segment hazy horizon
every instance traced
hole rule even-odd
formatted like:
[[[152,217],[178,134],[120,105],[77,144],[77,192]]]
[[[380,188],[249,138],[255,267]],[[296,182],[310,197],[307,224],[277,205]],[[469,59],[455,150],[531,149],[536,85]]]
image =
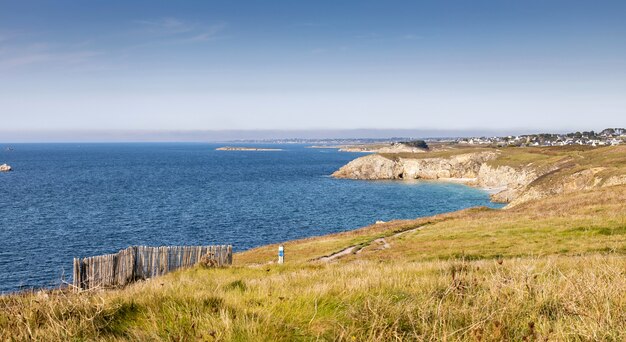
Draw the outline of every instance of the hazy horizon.
[[[529,129],[487,130],[476,129],[470,130],[436,130],[400,129],[361,129],[339,130],[319,130],[191,130],[187,131],[147,130],[107,130],[63,131],[0,131],[0,143],[75,143],[140,142],[233,142],[240,140],[269,140],[292,139],[362,139],[411,138],[447,138],[483,136],[487,137],[543,133],[566,133],[583,130],[545,130],[537,131]],[[597,132],[605,128],[616,128],[614,127],[606,127],[598,129],[583,129],[586,131],[593,130]]]

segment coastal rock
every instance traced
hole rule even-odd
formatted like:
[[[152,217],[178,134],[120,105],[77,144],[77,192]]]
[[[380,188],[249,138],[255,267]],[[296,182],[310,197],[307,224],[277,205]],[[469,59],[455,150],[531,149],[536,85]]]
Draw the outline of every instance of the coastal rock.
[[[546,197],[552,195],[590,190],[595,188],[622,185],[626,184],[626,175],[612,176],[605,180],[599,175],[606,168],[602,167],[597,167],[576,172],[569,175],[561,176],[557,173],[548,175],[540,181],[535,181],[528,186],[523,193],[511,200],[509,205],[514,206],[529,201]],[[560,181],[555,181],[549,176],[557,177],[561,177]],[[567,172],[566,169],[557,171]]]
[[[401,166],[395,161],[379,155],[370,155],[355,159],[331,175],[336,178],[343,178],[369,180],[386,179],[399,179],[402,172]]]
[[[389,158],[378,155],[371,155],[355,159],[331,175],[336,178],[365,179],[420,179],[458,181],[473,186],[484,188],[494,192],[490,198],[495,202],[508,203],[518,198],[535,179],[553,169],[539,171],[531,167],[514,168],[509,166],[491,166],[488,162],[498,157],[498,152],[486,152],[466,153],[447,157],[425,158]]]
[[[7,172],[12,171],[12,167],[7,164],[3,164],[1,165],[0,166],[0,172]]]
[[[536,169],[524,167],[518,169],[508,166],[499,166],[495,167],[484,163],[480,168],[477,180],[477,185],[482,188],[493,189],[499,189],[501,190],[491,195],[492,201],[496,202],[507,203],[518,197],[526,188],[534,180],[544,173],[538,174]]]
[[[338,170],[332,176],[336,178],[365,179],[429,179],[452,178],[466,179],[470,181],[474,180],[477,176],[481,166],[483,163],[496,157],[495,152],[480,152],[457,155],[447,158],[389,158],[378,155],[371,155],[359,158],[354,160]]]
[[[496,157],[496,154],[492,152],[481,152],[479,153],[472,153],[456,155],[446,158],[422,158],[418,159],[412,158],[399,158],[399,163],[402,168],[402,178],[409,179],[438,179],[447,178],[466,179],[468,182],[474,180],[478,175],[481,165],[487,161]]]
[[[556,162],[547,164],[526,163],[514,166],[504,165],[496,160],[501,152],[497,150],[429,158],[425,155],[407,157],[400,155],[396,157],[386,157],[379,155],[371,155],[356,159],[335,172],[332,176],[338,178],[367,179],[437,179],[460,182],[491,191],[491,201],[509,203],[508,208],[533,200],[559,194],[589,190],[600,187],[606,187],[626,184],[626,176],[619,167],[591,166],[576,164],[574,159],[566,158]],[[623,151],[619,149],[611,153],[617,153]],[[588,162],[582,159],[582,163]]]

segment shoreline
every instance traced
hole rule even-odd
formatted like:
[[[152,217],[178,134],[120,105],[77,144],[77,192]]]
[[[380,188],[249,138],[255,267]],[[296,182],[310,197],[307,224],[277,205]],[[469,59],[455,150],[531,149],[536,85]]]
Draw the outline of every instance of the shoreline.
[[[442,216],[452,215],[477,208],[481,208],[483,206],[470,206],[450,211],[446,211],[431,215],[416,216],[408,219],[394,218],[387,221],[374,221],[369,224],[335,232],[331,232],[319,235],[310,235],[294,239],[263,244],[258,246],[251,247],[248,249],[238,251],[233,253],[234,258],[259,249],[263,249],[276,246],[283,244],[291,244],[304,242],[317,239],[330,238],[338,235],[349,234],[355,234],[368,229],[374,226],[393,224],[400,222],[422,220],[426,220]],[[72,284],[62,279],[61,284],[48,286],[35,286],[15,291],[5,292],[0,293],[0,298],[7,296],[29,294],[37,295],[44,294],[51,294],[57,292],[64,293],[68,293],[72,291]],[[469,178],[442,178],[440,179],[425,179],[405,180],[405,182],[451,183],[465,185],[469,187],[488,192],[486,188],[475,187],[464,182],[473,180]],[[350,253],[339,253],[339,256],[332,256],[320,257],[320,261],[327,257],[331,260]],[[141,281],[150,281],[160,277],[148,278]],[[395,234],[399,236],[409,231],[403,231]],[[500,210],[504,208],[494,208],[488,207],[493,210]],[[270,260],[269,264],[275,263]],[[261,266],[269,263],[259,264]],[[382,180],[386,182],[392,180]],[[494,203],[498,202],[490,201]],[[198,266],[196,265],[190,268]]]
[[[502,301],[515,316],[504,315],[506,325],[518,324],[517,329],[527,329],[527,317],[537,312],[539,318],[549,297],[576,303],[577,312],[598,312],[596,316],[576,316],[592,325],[605,316],[605,301],[613,305],[609,315],[619,315],[623,283],[621,276],[625,253],[615,235],[598,232],[620,233],[623,229],[610,213],[622,213],[626,187],[614,188],[545,199],[522,210],[508,211],[472,208],[410,220],[398,220],[370,225],[347,231],[265,245],[233,254],[233,266],[224,268],[195,267],[112,290],[73,292],[71,288],[32,290],[0,295],[15,306],[2,328],[15,329],[20,318],[47,309],[81,309],[85,312],[131,306],[153,321],[170,320],[174,325],[192,309],[200,317],[221,322],[224,311],[205,304],[207,299],[220,298],[216,305],[238,313],[227,322],[232,326],[240,327],[250,323],[249,318],[261,314],[275,321],[253,321],[261,333],[249,338],[258,339],[269,336],[264,330],[267,326],[284,324],[285,316],[276,316],[277,309],[296,308],[288,313],[298,328],[298,337],[302,331],[313,339],[320,334],[318,330],[308,330],[313,316],[315,325],[326,324],[328,330],[337,326],[332,322],[346,318],[363,319],[360,313],[370,310],[387,313],[390,319],[410,319],[418,311],[429,310],[436,316],[438,308],[431,303],[444,303],[448,311],[466,323],[487,307],[484,320],[502,312]],[[128,336],[152,336],[155,327],[145,324],[144,315],[119,315],[119,322]],[[60,326],[75,329],[85,321],[90,328],[89,318],[70,316],[43,321],[31,331],[49,333]],[[605,289],[602,302],[588,310],[588,303],[597,303],[597,297],[589,288]],[[333,305],[327,316],[316,317],[317,304],[323,309],[329,304]],[[285,265],[277,263],[277,247],[284,245]],[[120,337],[111,333],[95,330],[89,336]],[[29,336],[28,328],[20,324],[20,336]],[[368,327],[381,316],[373,316],[362,325]],[[521,291],[521,295],[511,302],[512,290]],[[581,236],[579,227],[588,227],[590,233]],[[573,282],[576,286],[564,292],[562,286]],[[587,226],[589,220],[600,221],[601,225]],[[416,297],[415,302],[406,302],[406,294]],[[449,290],[462,292],[441,298]],[[164,337],[171,332],[158,326]],[[407,305],[420,305],[406,313]],[[470,324],[449,328],[453,332]],[[399,302],[394,300],[396,294],[404,295]],[[548,316],[539,322],[553,322]],[[374,298],[365,304],[361,298]],[[546,295],[537,296],[537,288]],[[619,329],[618,323],[607,328]],[[373,287],[385,290],[371,292]],[[335,308],[337,302],[347,304]],[[336,331],[329,330],[328,337]]]
[[[416,181],[443,182],[460,184],[475,188],[486,192],[491,195],[499,194],[504,191],[511,191],[513,188],[506,186],[479,186],[477,177],[441,177],[434,179],[416,179]],[[34,292],[42,290],[48,291],[58,289],[58,287],[33,287],[33,288],[21,290],[16,292],[3,293],[2,295],[24,292]],[[284,242],[290,244],[296,241],[307,240],[322,237],[329,237],[338,233],[329,233],[325,234],[307,236],[300,239],[290,240]],[[244,250],[238,252],[234,255],[241,255],[247,253],[252,250],[268,248],[277,244],[277,243],[264,244]],[[547,184],[551,186],[562,186],[568,179],[569,175],[566,174],[564,179],[560,176],[552,182],[549,178]],[[525,201],[532,201],[548,197],[552,197],[566,193],[566,192],[549,193],[543,196],[532,197],[526,196]],[[599,186],[594,188],[578,188],[568,191],[567,193],[576,194],[588,190],[605,188],[603,186]],[[345,230],[340,233],[354,233],[370,226],[365,225]],[[452,211],[447,211],[441,214],[449,215],[476,207],[470,207]],[[622,148],[606,148],[601,151],[605,151],[612,155],[616,151],[622,151]],[[427,215],[423,216],[417,216],[413,219],[426,219],[434,216],[432,215]],[[533,182],[540,177],[542,175],[534,175]],[[493,203],[503,203],[496,200],[490,196]],[[600,151],[593,151],[593,158],[598,153],[603,153]],[[403,179],[379,179],[390,181]],[[616,183],[610,185],[619,185],[624,183]],[[413,181],[408,178],[403,181]],[[338,178],[348,178],[346,177],[335,177]],[[597,183],[592,179],[593,184]],[[587,167],[593,167],[593,164]],[[559,159],[562,156],[558,155]],[[510,168],[510,166],[504,166]]]
[[[517,195],[520,190],[539,176],[525,177],[520,176],[521,170],[509,167],[492,166],[488,163],[501,157],[500,150],[472,152],[461,150],[456,153],[449,154],[448,152],[439,153],[435,152],[395,156],[388,154],[374,154],[354,159],[334,172],[331,176],[338,179],[407,181],[405,180],[425,180],[461,184],[484,191],[489,194],[492,203],[511,203],[511,194]],[[520,178],[525,183],[520,185]]]
[[[284,151],[284,149],[276,148],[267,148],[247,147],[243,147],[223,146],[225,147],[219,147],[214,149],[217,151],[246,151],[265,152]]]
[[[436,179],[423,179],[429,181],[450,183],[466,185],[466,186],[484,191],[491,195],[499,193],[503,191],[509,190],[510,189],[506,186],[495,187],[483,186],[478,185],[478,178],[438,178]],[[490,202],[499,203],[499,202],[494,201],[492,197]]]
[[[356,158],[333,173],[332,177],[340,179],[373,180],[405,180],[414,179],[435,180],[459,183],[487,191],[493,203],[507,203],[506,209],[531,201],[563,193],[569,193],[617,185],[626,184],[626,177],[621,166],[617,162],[609,166],[603,158],[610,158],[623,152],[625,146],[610,146],[592,149],[580,148],[547,147],[523,148],[452,148],[419,154],[375,154]]]
[[[505,186],[497,187],[483,186],[477,185],[477,178],[448,178],[426,179],[419,178],[417,179],[383,179],[369,180],[372,181],[381,181],[400,182],[411,183],[422,182],[443,183],[447,183],[458,184],[466,186],[475,189],[483,191],[491,195],[499,193],[509,189]],[[332,176],[332,174],[323,176],[338,179],[348,179],[346,178],[337,178]],[[491,202],[496,203],[502,203],[492,200],[494,199],[490,199]],[[359,181],[359,179],[351,179],[349,180]]]

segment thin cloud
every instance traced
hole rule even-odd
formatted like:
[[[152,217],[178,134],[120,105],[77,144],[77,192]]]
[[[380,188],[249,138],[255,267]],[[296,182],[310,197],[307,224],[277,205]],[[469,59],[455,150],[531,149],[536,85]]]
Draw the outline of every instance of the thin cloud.
[[[141,27],[134,33],[151,36],[155,39],[158,39],[165,43],[182,43],[203,42],[215,40],[219,38],[218,34],[222,32],[226,27],[225,22],[219,22],[215,24],[209,25],[193,22],[188,22],[172,17],[155,20],[136,20],[133,22]]]
[[[45,62],[51,59],[51,54],[29,54],[25,55],[11,57],[0,61],[0,68],[13,68],[28,65]]]
[[[30,65],[45,64],[76,65],[88,62],[94,57],[102,54],[101,52],[88,50],[64,51],[60,51],[52,49],[46,44],[39,43],[28,46],[24,48],[14,48],[3,53],[6,57],[0,60],[0,69],[11,69]]]
[[[219,38],[218,34],[223,31],[226,27],[226,23],[219,23],[209,27],[203,32],[197,35],[185,40],[185,41],[190,42],[201,42],[214,40]]]
[[[411,34],[406,34],[402,36],[401,35],[400,39],[405,40],[418,40],[423,38],[422,36]]]
[[[136,20],[133,22],[141,26],[140,32],[145,33],[162,34],[171,35],[183,33],[192,31],[193,29],[192,25],[187,24],[181,20],[174,18],[164,18],[156,20]]]

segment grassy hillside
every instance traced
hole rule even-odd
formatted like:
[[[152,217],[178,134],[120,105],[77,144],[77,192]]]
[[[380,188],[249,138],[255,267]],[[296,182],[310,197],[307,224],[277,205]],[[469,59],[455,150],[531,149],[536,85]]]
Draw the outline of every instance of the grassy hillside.
[[[59,292],[0,296],[0,340],[219,340],[346,340],[350,341],[407,340],[626,340],[626,212],[626,186],[621,185],[553,196],[504,210],[475,208],[432,217],[374,225],[349,232],[289,242],[285,243],[286,265],[275,265],[277,245],[266,246],[235,255],[233,267],[221,269],[194,268],[116,290],[79,293]],[[618,163],[604,169],[623,167]]]

